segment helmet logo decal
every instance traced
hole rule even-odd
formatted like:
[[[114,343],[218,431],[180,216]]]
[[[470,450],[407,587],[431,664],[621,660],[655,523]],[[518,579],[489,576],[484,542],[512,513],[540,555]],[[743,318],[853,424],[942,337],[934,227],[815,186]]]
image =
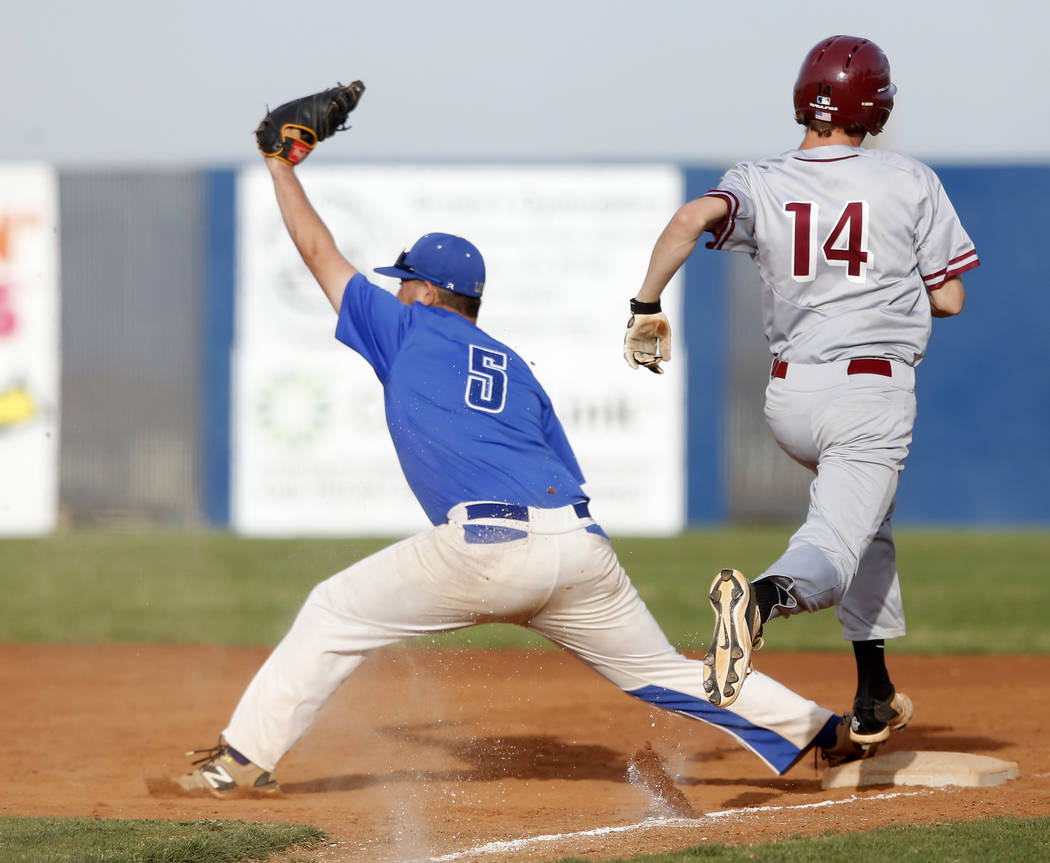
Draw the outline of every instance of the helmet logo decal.
[[[816,101],[809,104],[814,110],[814,115],[815,119],[827,122],[831,122],[833,118],[831,112],[837,111],[837,107],[832,105],[831,94],[831,86],[823,83],[818,83]]]

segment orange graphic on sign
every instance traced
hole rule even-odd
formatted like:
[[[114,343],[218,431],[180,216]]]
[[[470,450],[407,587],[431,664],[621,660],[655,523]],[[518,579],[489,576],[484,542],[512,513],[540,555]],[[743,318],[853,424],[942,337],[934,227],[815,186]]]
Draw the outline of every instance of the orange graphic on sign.
[[[18,230],[26,228],[35,228],[40,225],[42,218],[40,212],[30,211],[0,213],[0,260],[10,261],[14,258],[15,237]]]

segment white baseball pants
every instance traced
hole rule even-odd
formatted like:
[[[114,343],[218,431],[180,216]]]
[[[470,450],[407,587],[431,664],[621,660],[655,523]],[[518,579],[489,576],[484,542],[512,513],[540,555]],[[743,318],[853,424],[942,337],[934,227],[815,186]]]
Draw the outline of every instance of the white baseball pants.
[[[589,516],[581,518],[573,507],[527,510],[527,519],[469,518],[467,503],[450,511],[449,522],[397,543],[345,569],[315,587],[289,630],[248,686],[223,734],[230,745],[264,769],[271,770],[309,727],[330,696],[373,650],[402,640],[490,622],[518,623],[564,647],[629,695],[722,728],[779,774],[784,772],[809,749],[818,733],[838,717],[756,670],[730,710],[711,706],[702,689],[702,662],[683,656],[673,648],[626,575],[610,544]]]

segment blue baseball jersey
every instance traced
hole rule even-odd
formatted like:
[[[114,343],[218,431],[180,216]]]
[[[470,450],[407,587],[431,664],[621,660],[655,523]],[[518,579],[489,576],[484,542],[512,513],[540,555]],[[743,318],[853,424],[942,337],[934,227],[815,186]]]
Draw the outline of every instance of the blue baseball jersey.
[[[585,479],[550,400],[524,359],[457,313],[416,303],[408,307],[358,273],[347,283],[340,309],[335,338],[362,354],[383,385],[387,425],[406,480],[432,523],[443,523],[451,507],[466,501],[498,501],[541,507],[558,507],[588,500],[581,487]]]

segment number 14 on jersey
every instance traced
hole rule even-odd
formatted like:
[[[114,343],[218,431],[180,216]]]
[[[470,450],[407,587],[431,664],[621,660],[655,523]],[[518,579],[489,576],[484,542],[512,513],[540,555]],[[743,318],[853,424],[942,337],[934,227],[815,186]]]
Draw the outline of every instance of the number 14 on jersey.
[[[793,247],[792,278],[798,282],[809,282],[816,278],[818,266],[818,248],[824,264],[845,269],[846,278],[852,282],[865,282],[867,269],[872,264],[872,254],[867,247],[868,221],[868,205],[866,201],[848,202],[839,215],[833,228],[820,245],[818,236],[819,208],[815,202],[787,202],[783,208],[793,220]]]

